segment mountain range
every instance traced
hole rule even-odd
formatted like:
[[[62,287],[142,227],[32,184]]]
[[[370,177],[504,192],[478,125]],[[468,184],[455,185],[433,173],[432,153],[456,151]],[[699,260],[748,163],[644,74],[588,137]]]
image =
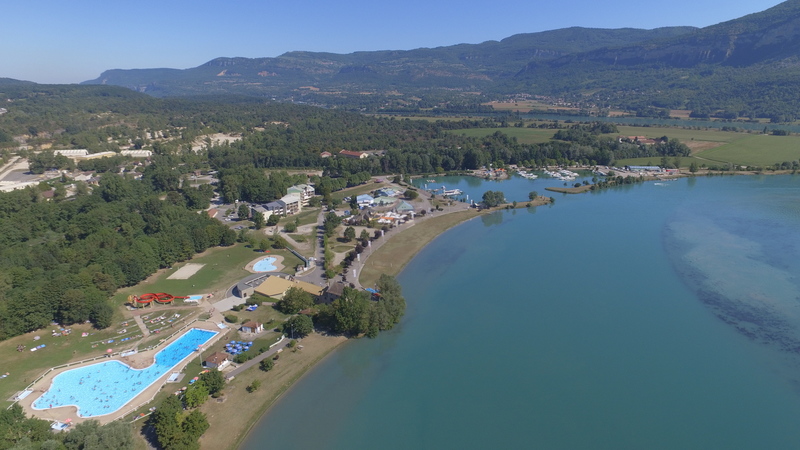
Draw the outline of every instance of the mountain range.
[[[468,105],[518,94],[539,95],[597,108],[621,108],[645,114],[661,114],[668,109],[690,109],[697,115],[721,115],[725,117],[770,117],[777,121],[800,118],[800,0],[790,0],[764,11],[705,28],[672,27],[649,30],[574,28],[515,35],[499,41],[400,51],[376,51],[342,54],[293,51],[273,58],[218,58],[197,67],[183,70],[163,69],[108,70],[87,84],[105,84],[123,86],[158,97],[230,93],[369,110],[440,107],[444,105]]]

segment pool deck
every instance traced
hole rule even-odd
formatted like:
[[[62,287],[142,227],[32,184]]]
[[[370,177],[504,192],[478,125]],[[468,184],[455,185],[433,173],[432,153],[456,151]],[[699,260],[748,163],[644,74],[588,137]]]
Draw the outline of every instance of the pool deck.
[[[271,257],[276,259],[272,264],[275,268],[275,270],[269,272],[280,272],[284,269],[283,260],[283,256],[275,255],[263,255],[258,258],[252,261],[245,266],[245,270],[252,273],[267,273],[265,272],[258,272],[254,270],[254,265],[259,261],[263,259]]]
[[[103,424],[111,422],[132,413],[133,409],[151,401],[162,388],[169,377],[173,372],[179,372],[184,370],[187,364],[197,357],[198,353],[193,353],[186,357],[174,368],[168,371],[157,380],[117,411],[105,415],[83,418],[78,415],[77,406],[66,406],[42,410],[32,409],[32,403],[48,390],[56,375],[69,370],[111,360],[118,360],[134,368],[144,368],[154,363],[154,355],[192,328],[196,328],[218,332],[203,346],[207,348],[225,335],[225,331],[218,328],[214,322],[208,321],[196,321],[162,343],[156,348],[124,357],[118,355],[110,358],[103,358],[83,364],[53,370],[31,387],[32,393],[18,402],[27,415],[47,420],[63,422],[69,418],[73,424],[89,420],[96,420]]]

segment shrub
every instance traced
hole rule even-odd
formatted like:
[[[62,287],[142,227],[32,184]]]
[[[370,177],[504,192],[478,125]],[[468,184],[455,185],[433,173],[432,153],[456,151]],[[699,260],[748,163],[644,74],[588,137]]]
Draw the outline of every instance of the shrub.
[[[238,318],[236,315],[230,314],[226,314],[224,317],[226,322],[231,323],[237,323],[239,319]]]

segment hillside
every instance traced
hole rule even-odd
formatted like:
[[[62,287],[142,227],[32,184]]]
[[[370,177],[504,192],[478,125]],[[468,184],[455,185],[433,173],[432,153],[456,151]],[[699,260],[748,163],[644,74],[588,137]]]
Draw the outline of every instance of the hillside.
[[[652,30],[573,28],[517,35],[498,41],[402,51],[379,51],[344,54],[292,52],[273,58],[218,58],[200,66],[186,70],[164,69],[112,70],[87,83],[120,85],[158,97],[233,93],[366,111],[414,110],[437,108],[444,111],[485,111],[480,103],[520,93],[557,98],[582,108],[599,110],[619,108],[650,116],[664,116],[672,109],[689,109],[698,117],[746,118],[767,117],[776,122],[800,118],[800,0],[790,0],[772,8],[705,28],[675,27]]]
[[[484,90],[499,80],[513,77],[530,61],[543,61],[582,51],[604,47],[630,45],[655,39],[677,36],[693,31],[692,27],[673,27],[650,30],[628,29],[614,30],[575,28],[517,35],[498,41],[402,51],[380,51],[343,54],[305,52],[290,52],[274,58],[217,58],[198,67],[184,70],[163,69],[110,70],[84,84],[107,84],[123,86],[155,96],[173,96],[202,94],[231,93],[292,98],[301,93],[356,93],[364,91],[383,93],[402,90],[402,94],[432,89]]]

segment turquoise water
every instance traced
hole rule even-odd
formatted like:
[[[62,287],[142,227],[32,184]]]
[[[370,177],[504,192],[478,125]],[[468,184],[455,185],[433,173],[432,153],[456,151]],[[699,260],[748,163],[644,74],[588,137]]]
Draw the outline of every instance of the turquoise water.
[[[355,340],[330,356],[292,388],[256,427],[243,449],[262,448],[265,441],[277,448],[371,449],[444,448],[645,449],[800,449],[800,421],[798,309],[800,257],[800,177],[718,177],[636,185],[578,196],[557,195],[555,206],[502,212],[472,220],[442,235],[416,257],[400,277],[408,303],[407,315],[397,328],[374,339]],[[501,190],[527,192],[510,181]],[[312,425],[314,433],[298,431]]]
[[[256,272],[273,272],[277,270],[277,267],[272,264],[276,261],[276,257],[267,257],[258,261],[254,264],[253,269]]]
[[[218,332],[192,328],[156,354],[152,365],[144,369],[134,369],[118,360],[113,360],[69,370],[55,376],[50,387],[43,395],[33,402],[33,409],[46,409],[64,406],[77,406],[79,417],[94,417],[114,413],[172,369],[199,347],[209,341]]]

